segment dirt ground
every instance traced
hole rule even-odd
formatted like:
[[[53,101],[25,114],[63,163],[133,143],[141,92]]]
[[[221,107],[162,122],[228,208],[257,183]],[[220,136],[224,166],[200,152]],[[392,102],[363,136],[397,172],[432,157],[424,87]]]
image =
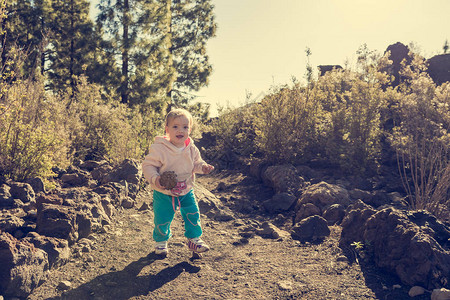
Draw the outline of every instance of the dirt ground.
[[[130,209],[119,212],[107,232],[92,235],[92,246],[72,258],[69,263],[49,273],[49,279],[33,292],[29,299],[118,299],[285,299],[429,299],[429,294],[413,298],[407,295],[409,287],[403,286],[397,279],[382,272],[369,263],[352,263],[345,259],[339,246],[340,226],[331,227],[331,235],[321,243],[314,244],[295,241],[288,235],[279,239],[266,239],[256,236],[244,240],[240,234],[243,227],[268,221],[277,223],[280,229],[288,231],[292,223],[288,218],[280,221],[280,217],[266,215],[258,204],[272,195],[270,190],[254,179],[237,172],[215,172],[210,175],[198,177],[196,181],[211,191],[234,212],[234,220],[219,222],[202,215],[204,238],[212,248],[201,259],[193,259],[185,244],[181,217],[179,211],[173,223],[173,236],[169,245],[169,254],[167,258],[154,256],[151,236],[153,212],[151,208],[146,210]],[[151,203],[150,191],[144,189],[137,200]],[[68,287],[63,287],[60,282],[67,282]],[[246,205],[251,205],[248,210],[242,208]]]

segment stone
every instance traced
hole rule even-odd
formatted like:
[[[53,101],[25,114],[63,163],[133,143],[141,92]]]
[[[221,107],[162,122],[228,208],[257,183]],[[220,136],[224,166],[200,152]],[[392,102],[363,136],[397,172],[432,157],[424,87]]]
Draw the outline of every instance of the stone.
[[[26,203],[31,201],[35,199],[35,194],[33,189],[30,184],[26,183],[16,182],[11,182],[13,183],[9,183],[11,196],[16,199],[20,199],[22,202]]]
[[[297,207],[301,206],[302,204],[309,203],[313,204],[323,211],[323,210],[331,205],[336,204],[340,204],[346,207],[351,203],[348,191],[340,186],[334,185],[323,181],[317,184],[314,184],[306,188],[297,203]]]
[[[25,179],[25,183],[29,183],[32,188],[35,194],[37,194],[41,192],[46,192],[44,183],[42,178],[38,177],[33,177],[35,178],[30,178],[26,180]]]
[[[262,178],[263,182],[268,186],[272,187],[277,193],[287,192],[291,193],[295,195],[303,190],[306,184],[304,179],[298,175],[297,170],[293,165],[285,164],[287,165],[281,165],[271,166],[267,167],[264,172]]]
[[[29,296],[32,292],[46,277],[46,272],[48,269],[48,261],[46,252],[40,249],[35,248],[34,245],[26,241],[20,241],[16,239],[8,233],[0,232],[0,266],[0,292],[3,296],[12,297],[25,298]]]
[[[134,159],[125,159],[119,166],[115,168],[105,176],[101,180],[102,183],[113,182],[119,182],[123,180],[127,181],[127,182],[135,184],[139,184],[142,177],[142,168],[141,164],[138,160]]]
[[[345,209],[343,205],[339,204],[334,204],[330,206],[324,211],[322,216],[327,220],[329,226],[333,225],[338,224],[342,221],[345,215]]]
[[[271,199],[264,201],[263,204],[264,208],[270,213],[275,213],[287,211],[294,205],[297,199],[297,197],[289,193],[283,192],[282,193],[278,193],[274,195]]]
[[[435,232],[431,226],[425,223],[433,222],[420,212],[406,213],[391,207],[377,211],[372,209],[356,209],[349,211],[341,224],[342,229],[340,245],[342,249],[356,241],[369,241],[374,261],[378,267],[395,274],[406,285],[418,285],[428,289],[444,286],[450,281],[450,254],[446,240],[434,238]],[[436,220],[435,229],[440,231],[445,235],[448,229],[444,230],[445,226]]]
[[[163,172],[160,176],[160,184],[167,189],[170,190],[176,187],[178,181],[177,180],[177,176],[175,172],[173,171],[165,171],[167,172]]]
[[[269,222],[264,222],[261,227],[261,228],[256,230],[255,233],[260,236],[264,238],[277,239],[281,237],[285,237],[288,236],[288,233],[281,230],[271,223]]]
[[[297,208],[298,209],[296,213],[295,219],[295,223],[299,222],[302,220],[314,215],[321,215],[321,210],[315,205],[311,203],[306,203]]]
[[[69,281],[62,281],[58,284],[57,288],[63,291],[66,291],[72,288],[72,283]]]
[[[450,290],[443,288],[439,288],[441,289],[434,289],[431,295],[431,300],[450,300]]]
[[[49,268],[52,269],[57,268],[67,263],[70,257],[70,250],[69,245],[67,240],[51,237],[42,236],[35,232],[31,232],[23,239],[33,244],[37,248],[41,249],[46,252],[48,256]]]
[[[3,184],[1,185],[0,186],[0,208],[9,208],[13,207],[14,203],[13,197],[12,196],[10,192],[11,189],[10,186],[6,185],[7,184]]]
[[[314,215],[302,220],[293,227],[291,232],[292,238],[302,241],[308,241],[313,240],[311,241],[321,240],[330,235],[330,230],[328,227],[327,222],[322,216]]]
[[[414,286],[409,290],[408,295],[411,297],[413,297],[421,295],[425,293],[425,289],[423,287],[419,286]]]
[[[11,234],[14,235],[15,231],[19,229],[25,224],[25,220],[22,218],[17,216],[10,213],[5,214],[7,215],[1,215],[0,222],[0,230]]]

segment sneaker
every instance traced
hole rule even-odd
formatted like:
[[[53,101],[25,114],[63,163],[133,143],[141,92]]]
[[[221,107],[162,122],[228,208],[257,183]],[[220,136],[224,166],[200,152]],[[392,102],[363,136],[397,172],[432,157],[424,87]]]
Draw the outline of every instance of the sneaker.
[[[162,255],[166,256],[168,253],[167,241],[163,241],[165,242],[157,242],[155,248],[155,254],[158,255]]]
[[[210,250],[209,246],[201,239],[199,238],[195,238],[191,239],[188,239],[187,245],[190,250],[197,253],[201,253]]]

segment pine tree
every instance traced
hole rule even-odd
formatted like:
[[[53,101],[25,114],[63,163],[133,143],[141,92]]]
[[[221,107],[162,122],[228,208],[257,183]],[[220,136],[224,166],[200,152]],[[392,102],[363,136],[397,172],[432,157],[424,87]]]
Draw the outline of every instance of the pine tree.
[[[209,77],[213,71],[206,50],[207,41],[211,38],[215,36],[217,26],[213,12],[214,7],[211,0],[172,0],[171,7],[171,14],[168,35],[171,40],[169,49],[170,53],[176,73],[176,78],[172,86],[169,87],[168,93],[170,98],[174,103],[185,104],[191,98],[189,92],[193,91],[197,91],[202,87],[207,85]]]
[[[76,87],[76,76],[86,74],[86,70],[90,64],[94,63],[94,57],[95,45],[92,41],[97,40],[93,25],[89,18],[89,2],[85,0],[53,0],[52,5],[53,10],[57,12],[52,20],[50,29],[52,33],[50,40],[50,45],[51,51],[49,57],[50,62],[49,71],[50,87],[56,91],[67,90],[73,94]]]
[[[51,9],[50,0],[38,0],[34,1],[28,0],[13,0],[7,1],[7,5],[6,9],[8,13],[7,17],[2,22],[2,26],[4,33],[0,36],[2,48],[2,62],[4,63],[7,56],[12,47],[17,47],[25,51],[26,55],[22,69],[23,75],[31,75],[38,69],[44,74],[46,58],[45,40],[48,32],[48,21],[51,14]]]

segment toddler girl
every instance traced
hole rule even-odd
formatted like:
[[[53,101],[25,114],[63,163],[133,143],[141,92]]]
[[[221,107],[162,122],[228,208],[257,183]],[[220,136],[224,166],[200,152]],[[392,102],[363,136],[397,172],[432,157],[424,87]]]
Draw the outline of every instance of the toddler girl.
[[[155,254],[167,256],[168,251],[167,242],[171,236],[170,226],[176,211],[179,207],[184,223],[188,249],[198,253],[208,251],[209,247],[201,238],[202,232],[199,209],[193,190],[193,185],[196,173],[208,174],[215,168],[203,161],[199,151],[189,136],[193,125],[193,117],[189,112],[183,109],[176,109],[169,112],[166,117],[165,126],[166,135],[156,137],[154,143],[150,147],[149,153],[145,158],[142,165],[145,178],[151,185],[153,189],[154,226],[153,237],[156,243]],[[161,185],[160,175],[167,171],[175,172],[177,180],[175,187],[168,188]]]

